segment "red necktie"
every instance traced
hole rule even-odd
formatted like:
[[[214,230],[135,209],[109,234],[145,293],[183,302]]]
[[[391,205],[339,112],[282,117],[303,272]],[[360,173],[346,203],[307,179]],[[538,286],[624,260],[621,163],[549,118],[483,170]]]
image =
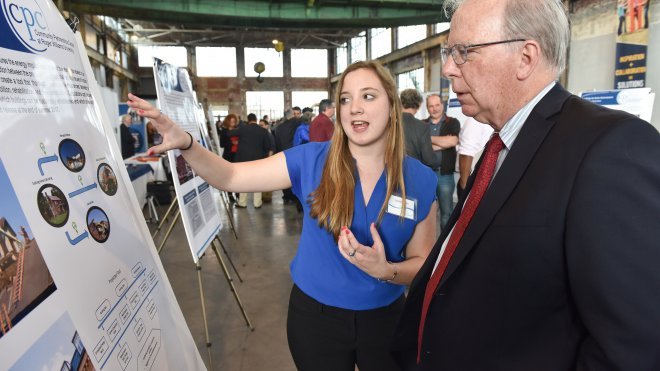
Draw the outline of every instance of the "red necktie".
[[[504,144],[496,132],[489,141],[485,151],[484,159],[479,169],[473,186],[463,209],[455,225],[449,241],[441,258],[439,263],[427,284],[424,297],[421,314],[421,318],[418,331],[418,348],[417,363],[420,362],[422,339],[426,317],[431,301],[452,256],[489,185],[495,171],[499,152],[504,148]]]

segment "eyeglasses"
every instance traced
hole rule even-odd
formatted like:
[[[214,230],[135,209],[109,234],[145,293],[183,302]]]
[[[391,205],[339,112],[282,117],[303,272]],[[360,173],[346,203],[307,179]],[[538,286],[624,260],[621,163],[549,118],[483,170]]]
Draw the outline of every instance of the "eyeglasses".
[[[460,44],[456,44],[450,47],[441,47],[441,56],[443,64],[447,62],[449,55],[451,55],[456,65],[461,65],[466,63],[468,59],[468,53],[471,49],[493,45],[515,42],[524,41],[527,39],[511,39],[509,40],[505,40],[485,43],[466,45]]]

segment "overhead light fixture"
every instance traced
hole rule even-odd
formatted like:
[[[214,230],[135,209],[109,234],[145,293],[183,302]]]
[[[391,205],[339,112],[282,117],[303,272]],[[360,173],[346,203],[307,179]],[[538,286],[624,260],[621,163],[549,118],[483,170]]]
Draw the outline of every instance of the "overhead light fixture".
[[[265,64],[261,62],[257,62],[254,66],[254,71],[259,74],[258,75],[256,79],[258,83],[262,83],[264,80],[264,79],[261,75],[265,70]]]
[[[277,45],[279,42],[279,40],[275,39],[272,40],[273,45]]]

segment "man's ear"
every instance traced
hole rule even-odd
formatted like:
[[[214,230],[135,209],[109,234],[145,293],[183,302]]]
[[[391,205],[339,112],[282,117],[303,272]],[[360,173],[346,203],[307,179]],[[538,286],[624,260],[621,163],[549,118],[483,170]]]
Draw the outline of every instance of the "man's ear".
[[[525,80],[529,78],[536,69],[542,58],[543,58],[540,46],[537,41],[531,40],[526,40],[524,45],[520,53],[519,65],[518,66],[516,76],[520,81]]]

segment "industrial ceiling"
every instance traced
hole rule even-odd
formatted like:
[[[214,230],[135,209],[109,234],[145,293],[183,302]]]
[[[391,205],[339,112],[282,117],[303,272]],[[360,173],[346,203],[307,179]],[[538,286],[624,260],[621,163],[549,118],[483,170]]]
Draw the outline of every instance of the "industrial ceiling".
[[[283,41],[287,47],[302,48],[335,48],[367,28],[400,26],[420,24],[430,24],[447,21],[442,6],[443,0],[247,0],[157,0],[69,0],[64,2],[64,9],[77,14],[91,14],[109,16],[118,19],[134,44],[202,46],[238,46],[261,47],[272,46],[272,39]]]

